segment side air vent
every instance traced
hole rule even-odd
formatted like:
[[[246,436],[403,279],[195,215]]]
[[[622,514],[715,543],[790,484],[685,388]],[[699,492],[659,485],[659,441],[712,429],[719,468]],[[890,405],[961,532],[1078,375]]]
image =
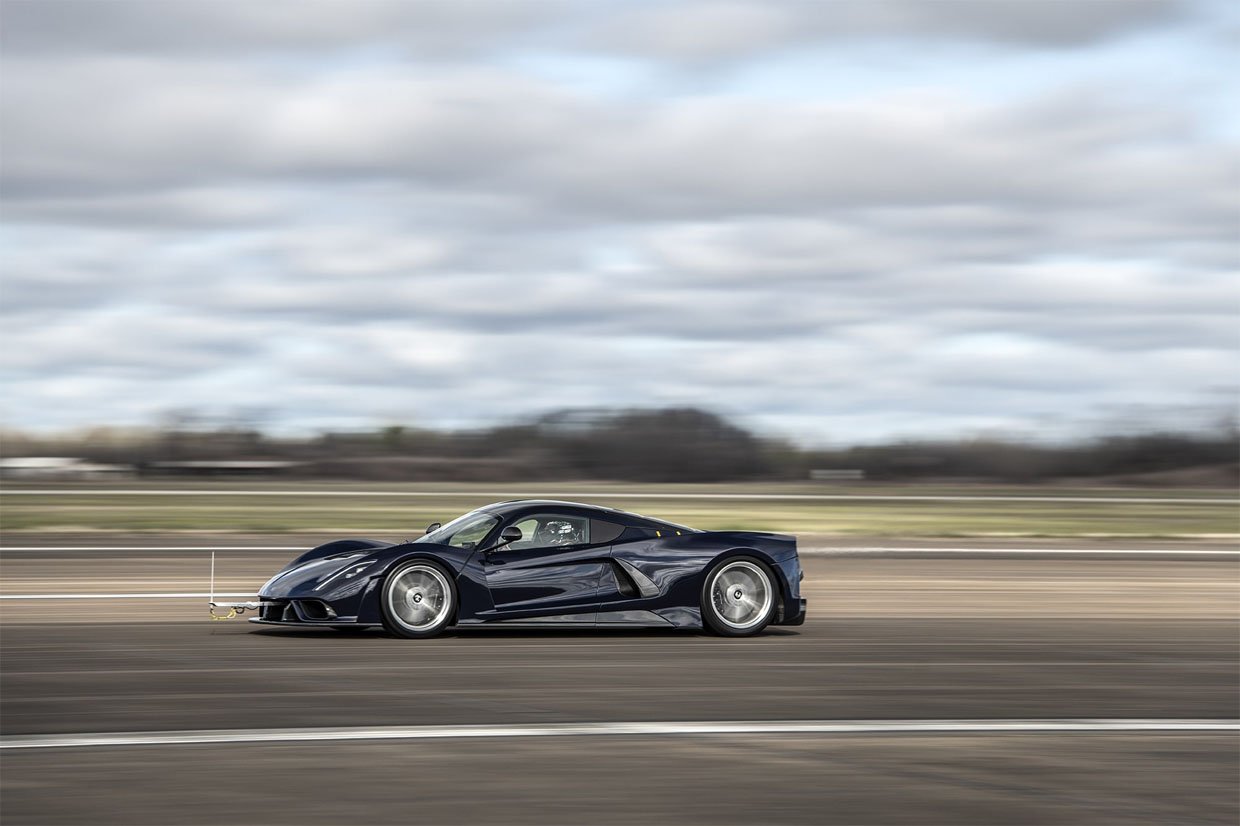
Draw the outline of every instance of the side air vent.
[[[638,596],[639,592],[637,585],[632,579],[624,568],[617,562],[614,559],[611,563],[618,590],[621,595],[627,598],[634,598]]]
[[[641,596],[647,598],[659,595],[659,589],[652,580],[651,580],[634,566],[623,560],[614,560],[623,570],[636,587]]]

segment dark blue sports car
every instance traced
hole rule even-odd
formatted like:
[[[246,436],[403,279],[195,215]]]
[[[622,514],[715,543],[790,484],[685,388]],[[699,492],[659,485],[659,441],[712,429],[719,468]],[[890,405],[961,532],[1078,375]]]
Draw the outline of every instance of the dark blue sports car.
[[[401,544],[355,539],[329,542],[298,557],[261,587],[257,624],[328,627],[350,630],[381,626],[396,635],[411,638],[431,637],[451,626],[629,626],[705,628],[726,636],[751,636],[769,625],[801,625],[807,605],[800,595],[801,571],[795,537],[769,533],[729,531],[707,532],[614,509],[558,501],[518,500],[484,506],[444,525],[432,524],[423,537]]]

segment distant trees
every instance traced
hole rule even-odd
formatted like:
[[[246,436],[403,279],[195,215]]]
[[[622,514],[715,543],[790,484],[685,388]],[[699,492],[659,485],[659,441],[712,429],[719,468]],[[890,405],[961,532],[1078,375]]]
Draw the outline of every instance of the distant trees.
[[[654,410],[591,411],[564,411],[542,417],[534,429],[548,456],[571,478],[592,478],[658,482],[698,482],[745,479],[771,474],[777,470],[767,463],[760,439],[715,414],[691,407]]]
[[[1052,445],[993,440],[969,440],[945,442],[913,442],[857,447],[811,454],[824,466],[860,468],[872,480],[901,480],[948,479],[994,481],[1018,483],[1108,477],[1133,477],[1202,468],[1213,468],[1212,480],[1219,484],[1232,484],[1240,480],[1240,441],[1235,430],[1209,433],[1152,433],[1101,437],[1069,445]]]
[[[169,417],[160,429],[113,431],[103,429],[46,437],[4,432],[0,451],[5,457],[64,456],[150,468],[171,461],[284,460],[301,476],[437,481],[522,481],[586,479],[677,483],[768,479],[807,480],[813,470],[859,470],[871,481],[994,481],[1015,483],[1094,479],[1138,483],[1235,485],[1240,481],[1240,439],[1234,421],[1200,433],[1159,432],[1103,436],[1067,446],[998,440],[911,441],[823,450],[760,437],[714,413],[698,408],[561,410],[524,422],[471,431],[444,431],[395,425],[364,432],[328,433],[306,438],[277,438],[263,433],[251,419],[209,423],[184,417]]]

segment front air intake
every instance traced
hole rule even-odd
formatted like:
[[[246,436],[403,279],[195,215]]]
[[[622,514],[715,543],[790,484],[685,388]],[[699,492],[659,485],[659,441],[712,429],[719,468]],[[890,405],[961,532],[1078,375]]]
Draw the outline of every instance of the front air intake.
[[[335,618],[336,614],[332,608],[322,601],[316,600],[299,600],[297,603],[298,612],[305,621],[327,621]]]
[[[262,620],[268,622],[278,622],[283,621],[285,612],[288,606],[286,602],[274,600],[266,600],[261,603],[260,613],[259,615]]]

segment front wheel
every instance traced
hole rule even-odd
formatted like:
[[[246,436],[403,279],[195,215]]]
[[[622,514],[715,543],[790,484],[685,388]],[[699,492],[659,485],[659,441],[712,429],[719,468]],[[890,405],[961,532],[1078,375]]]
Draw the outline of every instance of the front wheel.
[[[456,605],[457,595],[452,576],[441,566],[429,560],[415,559],[399,566],[390,573],[384,583],[381,595],[384,626],[395,635],[408,638],[426,638],[440,633],[451,621]]]
[[[738,637],[756,634],[768,625],[774,614],[777,595],[777,587],[765,565],[751,557],[734,557],[723,561],[710,570],[705,580],[701,602],[703,619],[706,626],[720,635]]]

